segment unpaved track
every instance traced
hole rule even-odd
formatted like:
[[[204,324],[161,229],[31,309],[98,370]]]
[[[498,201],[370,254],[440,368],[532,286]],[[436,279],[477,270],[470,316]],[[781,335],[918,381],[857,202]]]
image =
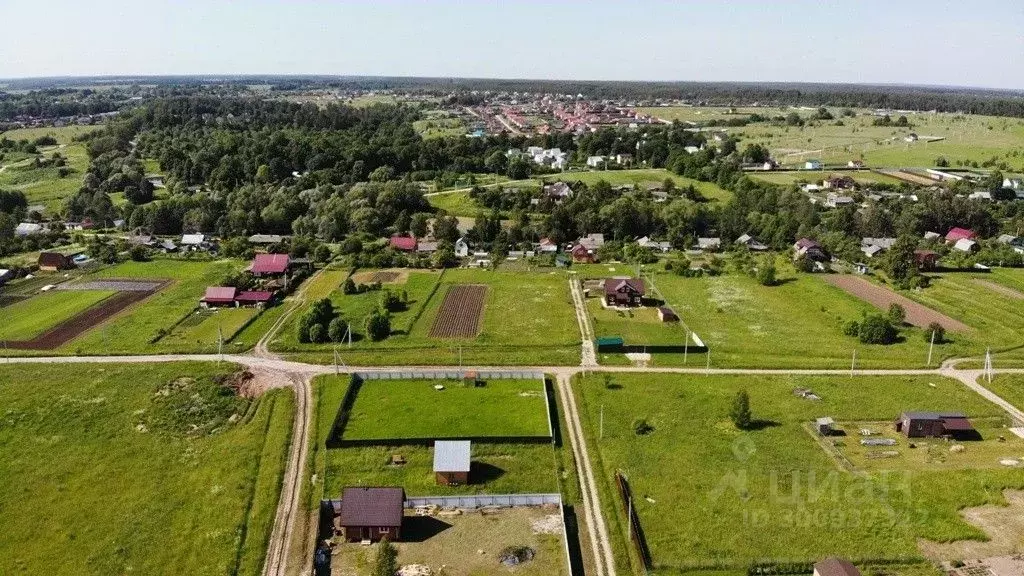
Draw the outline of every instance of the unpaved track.
[[[594,339],[592,327],[590,325],[590,319],[580,285],[579,281],[572,277],[569,282],[576,315],[581,334],[582,341],[581,350],[581,366],[588,367],[597,366],[596,351],[594,345]]]
[[[262,574],[266,576],[285,576],[288,565],[288,553],[296,523],[302,521],[301,502],[303,478],[306,468],[310,429],[312,418],[311,377],[307,374],[297,375],[293,373],[290,377],[294,383],[296,407],[296,415],[294,420],[288,460],[267,553]]]
[[[582,493],[584,517],[586,522],[597,572],[597,576],[615,576],[616,572],[609,538],[601,508],[597,486],[590,463],[590,458],[571,387],[571,376],[565,373],[557,375],[557,386],[569,431],[570,441],[577,465],[577,472]]]
[[[1005,296],[1016,299],[1024,299],[1024,294],[1018,291],[991,281],[980,279],[975,279],[975,283],[976,283]]]
[[[823,276],[826,282],[841,289],[846,292],[871,304],[880,310],[887,311],[891,304],[896,303],[903,307],[906,313],[906,321],[915,326],[926,328],[933,322],[939,322],[947,331],[956,332],[965,332],[972,329],[961,322],[916,302],[889,289],[872,283],[862,278],[846,275],[837,275],[831,274]]]

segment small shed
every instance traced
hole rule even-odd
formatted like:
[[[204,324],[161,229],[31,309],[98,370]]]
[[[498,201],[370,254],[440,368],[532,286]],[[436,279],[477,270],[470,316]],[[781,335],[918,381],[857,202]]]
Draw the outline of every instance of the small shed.
[[[813,576],[861,576],[861,572],[849,561],[845,559],[836,557],[830,557],[814,564],[813,571]]]
[[[870,272],[870,268],[867,264],[858,262],[854,264],[854,269],[858,274],[865,275]]]
[[[471,464],[471,442],[467,440],[457,441],[436,441],[434,445],[434,457],[433,470],[435,474],[436,480],[439,485],[463,485],[468,484]]]
[[[895,423],[895,429],[909,438],[921,438],[950,436],[956,438],[969,438],[976,435],[974,427],[965,415],[959,412],[933,412],[911,411],[902,413]]]
[[[670,308],[665,306],[660,306],[662,307],[658,307],[658,315],[659,319],[663,322],[678,322],[680,319],[676,313]]]
[[[822,417],[815,420],[815,431],[821,436],[829,436],[833,434],[835,421],[830,417]]]
[[[343,490],[339,517],[337,522],[343,533],[346,540],[351,542],[366,541],[378,541],[385,537],[392,541],[399,541],[401,537],[401,529],[404,510],[405,493],[403,489],[398,487],[350,487]]]

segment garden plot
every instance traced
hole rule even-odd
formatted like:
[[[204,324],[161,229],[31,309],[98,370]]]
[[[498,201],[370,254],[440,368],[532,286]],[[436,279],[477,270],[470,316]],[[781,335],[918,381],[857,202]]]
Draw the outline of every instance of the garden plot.
[[[435,319],[430,331],[430,336],[436,338],[470,338],[478,335],[487,292],[487,285],[455,285],[448,288],[446,292],[439,312]]]
[[[879,286],[862,278],[846,275],[826,275],[823,280],[871,304],[880,310],[887,311],[892,304],[897,304],[903,307],[906,313],[906,322],[921,328],[926,328],[933,323],[940,323],[947,331],[956,332],[968,332],[971,328],[965,324],[920,304],[885,287]]]

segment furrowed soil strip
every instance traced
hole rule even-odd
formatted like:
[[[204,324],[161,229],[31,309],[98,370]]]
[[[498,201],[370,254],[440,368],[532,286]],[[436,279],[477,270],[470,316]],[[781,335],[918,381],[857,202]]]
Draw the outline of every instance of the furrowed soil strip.
[[[1024,299],[1024,294],[1016,290],[987,280],[979,279],[975,279],[975,282],[989,289],[1008,297],[1016,299]]]
[[[103,300],[94,306],[80,313],[31,340],[13,341],[4,342],[4,346],[11,349],[26,350],[52,350],[57,348],[96,326],[135,303],[140,302],[151,296],[170,283],[170,281],[160,281],[156,289],[148,291],[127,291],[119,292]]]
[[[449,288],[446,293],[439,312],[429,332],[429,337],[444,338],[472,337],[478,335],[487,291],[487,285],[456,285]]]
[[[971,331],[970,327],[963,323],[922,305],[887,288],[879,286],[861,278],[847,275],[825,275],[824,280],[846,292],[869,303],[882,311],[887,311],[891,304],[896,303],[903,307],[906,313],[906,321],[916,327],[927,328],[930,323],[937,322],[948,331],[955,332],[962,332]]]

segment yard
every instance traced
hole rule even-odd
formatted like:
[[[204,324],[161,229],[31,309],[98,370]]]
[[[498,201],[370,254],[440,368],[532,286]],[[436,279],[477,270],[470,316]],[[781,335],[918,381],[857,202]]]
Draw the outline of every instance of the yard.
[[[474,576],[512,574],[519,576],[562,576],[568,573],[560,526],[552,520],[559,517],[557,509],[533,507],[487,511],[469,511],[458,516],[426,517],[407,515],[403,522],[403,541],[396,543],[399,565],[416,564],[430,566],[435,574],[442,572],[448,576]],[[335,550],[331,569],[337,573],[370,576],[378,545],[343,544]],[[514,567],[508,567],[499,563],[498,557],[506,546],[530,546],[537,554],[530,562]]]
[[[687,335],[685,328],[678,322],[663,322],[659,319],[656,307],[635,307],[627,309],[609,308],[602,305],[601,298],[587,298],[587,307],[590,314],[595,335],[599,337],[621,336],[627,346],[684,346]]]
[[[274,391],[254,401],[218,394],[211,378],[233,368],[208,364],[171,363],[147,365],[46,365],[0,366],[0,443],[5,457],[0,462],[0,507],[3,511],[4,538],[0,539],[0,573],[65,575],[154,574],[234,574],[256,576],[260,573],[278,498],[292,420],[293,402],[289,391]],[[195,398],[219,399],[199,408]],[[232,413],[241,418],[229,424]]]
[[[52,290],[47,292],[39,293],[26,299],[0,308],[4,317],[4,322],[0,324],[0,340],[28,340],[62,323],[111,296],[115,292],[96,290],[83,291],[61,290]]]
[[[356,440],[406,438],[438,438],[524,436],[550,437],[544,386],[539,380],[487,380],[484,386],[471,387],[458,380],[415,379],[411,380],[367,380],[361,384],[343,438]],[[437,390],[434,386],[444,386],[443,390]]]
[[[419,445],[326,448],[325,444],[333,426],[347,387],[348,379],[324,376],[314,380],[314,424],[316,432],[311,438],[310,464],[317,488],[312,491],[308,504],[311,510],[317,510],[320,497],[338,497],[345,486],[402,486],[409,496],[486,493],[491,494],[560,492],[567,503],[575,503],[579,496],[571,450],[567,445],[546,443],[536,444],[493,444],[474,442],[472,448],[471,484],[459,486],[439,486],[433,472],[433,447]],[[529,416],[546,434],[547,428],[543,421],[545,415],[542,407]],[[403,465],[391,465],[392,455],[401,455],[407,462]],[[478,418],[477,423],[483,427],[483,420]],[[368,385],[380,383],[372,380]],[[391,426],[382,422],[379,426]]]
[[[899,342],[889,345],[866,345],[842,332],[844,322],[861,318],[862,314],[879,312],[873,306],[829,284],[821,276],[781,272],[778,286],[765,287],[745,275],[730,273],[714,277],[686,278],[664,273],[654,274],[655,284],[685,325],[698,335],[709,348],[711,367],[781,367],[850,368],[856,350],[856,368],[914,368],[927,366],[929,343],[924,330],[908,326],[903,328]],[[1019,345],[1013,326],[1019,326],[1022,319],[1011,298],[970,285],[970,280],[941,279],[922,292],[900,292],[906,296],[968,325],[972,329],[962,333],[947,333],[947,341],[935,346],[931,366],[938,366],[943,359],[983,354],[989,344],[996,350]],[[658,353],[652,359],[654,365],[681,365],[684,360],[684,354]],[[607,363],[626,362],[621,355],[603,354],[600,361]]]
[[[753,562],[812,561],[834,553],[861,563],[900,561],[918,563],[917,538],[941,541],[984,538],[982,530],[962,520],[958,511],[965,507],[1005,503],[1001,489],[1024,487],[1021,471],[986,465],[977,469],[887,460],[888,469],[852,474],[812,436],[808,424],[817,417],[830,416],[841,422],[889,422],[904,410],[959,410],[983,422],[1006,420],[1000,410],[956,381],[935,377],[720,376],[652,374],[619,374],[607,382],[599,375],[575,380],[574,385],[599,481],[605,515],[610,521],[619,565],[635,561],[626,550],[623,504],[614,489],[613,473],[619,469],[629,477],[637,509],[658,573],[673,574],[679,569],[740,570]],[[737,391],[748,390],[755,424],[750,431],[738,431],[727,414]],[[822,399],[815,401],[794,394],[796,388],[809,388]],[[640,437],[634,432],[638,419],[644,419],[653,429]]]
[[[404,270],[394,282],[382,284],[384,289],[405,290],[409,301],[408,308],[392,313],[392,336],[378,342],[362,337],[365,317],[379,305],[380,293],[373,290],[362,294],[344,295],[339,290],[331,293],[331,301],[343,317],[352,322],[355,334],[351,348],[346,343],[339,346],[341,359],[351,365],[482,364],[531,365],[544,364],[569,364],[578,362],[579,332],[572,305],[567,278],[562,272],[509,272],[472,269],[454,269],[441,272]],[[484,285],[488,288],[476,337],[434,338],[430,334],[449,288],[460,285]],[[307,361],[332,362],[334,345],[299,344],[295,339],[297,316],[290,321],[274,344],[274,350],[298,353],[296,357]],[[371,271],[360,272],[361,281],[369,282]]]

